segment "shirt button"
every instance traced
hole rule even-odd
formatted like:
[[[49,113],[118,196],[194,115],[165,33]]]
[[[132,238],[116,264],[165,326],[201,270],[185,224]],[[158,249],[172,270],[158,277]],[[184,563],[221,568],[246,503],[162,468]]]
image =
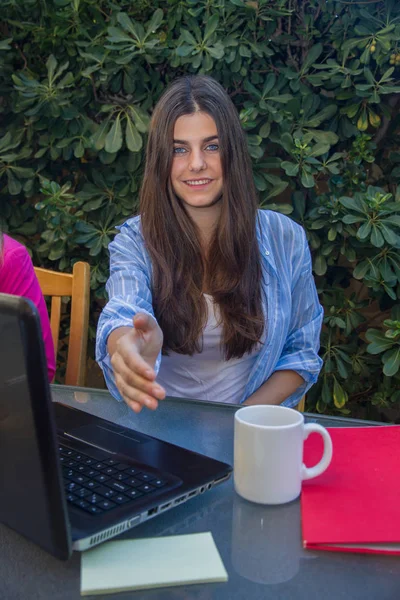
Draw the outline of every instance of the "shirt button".
[[[271,255],[270,254],[270,253],[267,249],[265,252],[266,257],[267,256]]]

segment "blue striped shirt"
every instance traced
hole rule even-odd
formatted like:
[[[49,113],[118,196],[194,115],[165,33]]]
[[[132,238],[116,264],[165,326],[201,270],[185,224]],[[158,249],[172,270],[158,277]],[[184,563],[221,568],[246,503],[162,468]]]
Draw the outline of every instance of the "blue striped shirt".
[[[241,403],[254,393],[276,370],[293,370],[300,374],[305,382],[283,404],[290,407],[296,405],[304,394],[317,379],[323,362],[318,355],[320,333],[323,316],[323,310],[319,302],[312,273],[311,258],[304,230],[288,217],[274,211],[258,210],[257,236],[261,257],[264,314],[266,315],[267,336],[248,378]],[[141,232],[140,215],[126,221],[110,245],[110,276],[106,286],[109,299],[100,316],[97,332],[96,358],[103,371],[108,388],[115,398],[122,400],[116,386],[107,348],[107,339],[112,331],[123,326],[132,326],[132,318],[138,312],[148,313],[154,317],[152,302],[152,264]],[[161,359],[161,354],[156,363],[157,373]]]

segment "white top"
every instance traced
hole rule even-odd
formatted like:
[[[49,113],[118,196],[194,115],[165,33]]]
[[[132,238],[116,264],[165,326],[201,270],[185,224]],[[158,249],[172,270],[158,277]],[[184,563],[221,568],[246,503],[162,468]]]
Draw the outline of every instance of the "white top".
[[[192,356],[170,352],[168,356],[163,356],[157,380],[165,389],[168,396],[237,404],[241,401],[250,372],[260,351],[260,345],[250,354],[246,354],[240,359],[225,360],[220,345],[222,325],[218,324],[219,307],[214,304],[212,296],[204,294],[207,302],[208,314],[208,319],[203,332],[203,351]]]

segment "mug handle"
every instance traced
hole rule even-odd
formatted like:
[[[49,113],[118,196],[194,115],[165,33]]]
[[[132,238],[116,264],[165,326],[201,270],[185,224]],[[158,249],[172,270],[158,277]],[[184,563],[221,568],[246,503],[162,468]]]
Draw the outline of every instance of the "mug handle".
[[[326,470],[330,463],[332,458],[332,443],[331,438],[327,430],[321,425],[314,423],[304,424],[304,441],[308,438],[309,434],[313,432],[318,433],[322,436],[324,444],[324,449],[322,458],[315,466],[308,468],[302,463],[302,470],[301,474],[303,480],[311,479],[321,474]]]

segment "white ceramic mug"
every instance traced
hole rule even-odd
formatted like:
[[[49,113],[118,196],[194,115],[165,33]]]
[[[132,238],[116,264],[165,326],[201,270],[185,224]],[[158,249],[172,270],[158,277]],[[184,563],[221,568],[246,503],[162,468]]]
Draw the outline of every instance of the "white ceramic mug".
[[[296,499],[300,495],[302,481],[316,477],[326,470],[332,459],[332,443],[329,434],[325,428],[315,423],[305,424],[303,414],[295,410],[281,406],[263,405],[243,407],[235,413],[234,448],[234,481],[236,492],[246,500],[263,504],[282,504]],[[303,449],[304,441],[312,431],[318,433],[323,437],[324,445],[323,455],[319,463],[308,469],[303,463]]]

